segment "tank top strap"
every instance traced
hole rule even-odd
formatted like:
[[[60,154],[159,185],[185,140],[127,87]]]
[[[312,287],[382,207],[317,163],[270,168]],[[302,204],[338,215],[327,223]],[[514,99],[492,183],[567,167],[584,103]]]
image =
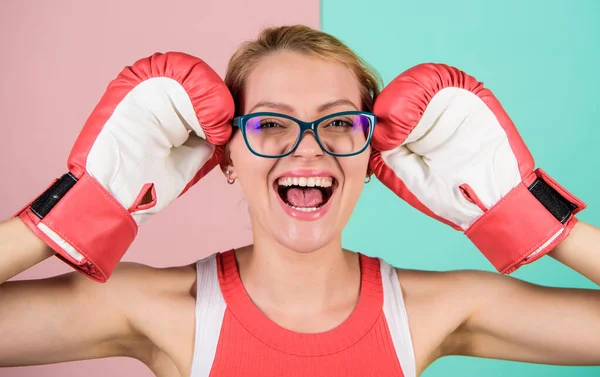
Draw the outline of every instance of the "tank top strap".
[[[402,367],[405,377],[416,377],[416,366],[413,346],[409,326],[408,317],[403,296],[396,269],[384,261],[380,259],[380,267],[382,279],[384,295],[384,303],[383,308],[386,319],[388,323],[389,329],[396,353]]]
[[[197,278],[196,283],[197,287],[196,300],[195,341],[192,367],[191,374],[192,377],[208,377],[210,373],[216,353],[218,343],[226,308],[226,304],[221,291],[218,277],[217,264],[217,255],[215,254],[196,262]]]

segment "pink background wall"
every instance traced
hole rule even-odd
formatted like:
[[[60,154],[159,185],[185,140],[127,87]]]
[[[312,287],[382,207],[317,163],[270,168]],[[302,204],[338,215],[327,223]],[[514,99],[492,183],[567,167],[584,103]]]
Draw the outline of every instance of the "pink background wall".
[[[0,4],[0,113],[2,117],[0,144],[0,219],[5,219],[44,189],[51,180],[65,172],[67,155],[83,123],[101,96],[108,82],[125,66],[156,51],[178,50],[202,57],[223,77],[228,59],[240,43],[255,36],[265,26],[298,23],[319,27],[319,0],[286,1],[276,0],[101,0],[91,1],[69,0],[2,0]],[[228,186],[218,168],[161,214],[142,227],[138,238],[124,259],[156,266],[166,266],[188,264],[206,255],[250,242],[251,236],[246,207],[236,186]],[[0,369],[0,377],[39,376],[152,376],[149,370],[139,362],[127,359],[107,359],[36,367]],[[53,258],[20,275],[16,279],[41,278],[70,270]]]

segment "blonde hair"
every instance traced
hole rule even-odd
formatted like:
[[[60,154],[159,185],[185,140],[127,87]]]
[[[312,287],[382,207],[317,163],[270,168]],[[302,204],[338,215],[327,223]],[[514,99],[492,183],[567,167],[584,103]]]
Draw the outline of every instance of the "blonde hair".
[[[372,111],[374,100],[380,91],[382,81],[378,74],[360,57],[338,39],[324,32],[302,25],[267,28],[263,30],[256,40],[246,42],[235,52],[229,62],[225,78],[225,82],[234,98],[237,113],[241,107],[241,103],[246,80],[259,60],[265,56],[278,51],[289,51],[307,54],[331,61],[340,63],[348,67],[355,75],[361,87],[362,106],[368,111]]]

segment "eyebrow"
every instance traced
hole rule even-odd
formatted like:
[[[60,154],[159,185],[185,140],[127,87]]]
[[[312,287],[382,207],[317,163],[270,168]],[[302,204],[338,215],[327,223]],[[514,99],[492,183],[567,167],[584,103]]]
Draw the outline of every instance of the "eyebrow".
[[[295,108],[287,104],[278,102],[267,101],[263,101],[256,104],[248,113],[254,112],[257,108],[264,107],[284,112],[293,113]],[[344,105],[349,106],[358,111],[357,106],[351,101],[347,99],[340,99],[334,101],[328,102],[319,106],[317,109],[318,112],[322,112],[333,107]]]
[[[318,112],[322,112],[330,108],[339,106],[344,105],[350,106],[356,110],[358,111],[359,110],[357,106],[351,101],[347,99],[340,99],[330,102],[326,103],[318,107]]]
[[[256,104],[248,113],[252,113],[258,108],[262,107],[266,107],[272,109],[279,110],[285,112],[293,112],[293,108],[289,105],[283,103],[267,101],[263,101]]]

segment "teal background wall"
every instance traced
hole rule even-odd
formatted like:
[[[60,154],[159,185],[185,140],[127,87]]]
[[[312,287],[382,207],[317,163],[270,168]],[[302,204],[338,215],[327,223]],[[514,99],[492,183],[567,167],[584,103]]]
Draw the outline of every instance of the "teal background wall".
[[[588,208],[578,218],[600,227],[600,202],[598,198],[600,162],[599,88],[600,84],[600,0],[522,1],[428,0],[322,0],[322,29],[342,39],[380,72],[386,84],[404,70],[416,64],[429,61],[445,63],[459,67],[482,81],[494,92],[512,118],[540,167],[586,202]],[[375,179],[368,185],[344,234],[345,246],[368,254],[382,257],[397,267],[432,270],[471,269],[494,270],[463,235],[413,209],[396,197]],[[562,367],[458,357],[449,357],[437,361],[424,372],[423,377],[568,376],[600,376],[600,367]],[[555,286],[597,288],[593,283],[548,257],[522,268],[512,276],[538,284]]]

